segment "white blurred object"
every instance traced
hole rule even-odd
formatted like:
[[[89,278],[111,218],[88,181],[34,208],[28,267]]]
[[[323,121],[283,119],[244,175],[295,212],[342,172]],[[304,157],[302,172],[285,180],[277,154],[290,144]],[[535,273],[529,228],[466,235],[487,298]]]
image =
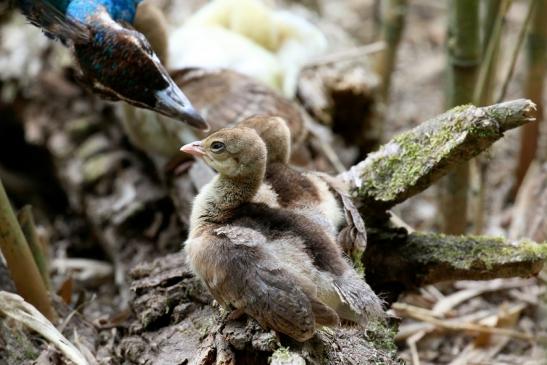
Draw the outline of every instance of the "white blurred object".
[[[295,94],[298,75],[302,66],[323,53],[327,47],[327,41],[322,32],[303,18],[285,11],[272,9],[260,0],[213,0],[196,12],[181,26],[169,31],[167,65],[169,70],[177,70],[188,67],[211,69],[228,68],[249,76],[264,83],[288,97],[292,98]],[[160,115],[154,112],[122,104],[119,110],[124,129],[133,145],[146,152],[159,166],[179,153],[178,149],[182,145],[203,137],[203,133],[187,127],[179,122]],[[207,111],[201,111],[207,119]]]
[[[306,20],[287,11],[273,9],[260,0],[213,0],[198,11],[181,27],[172,32],[169,39],[169,51],[170,69],[176,69],[186,67],[225,67],[244,73],[258,79],[282,92],[286,97],[293,97],[296,89],[297,78],[301,67],[308,61],[324,53],[327,48],[327,41],[322,32]]]

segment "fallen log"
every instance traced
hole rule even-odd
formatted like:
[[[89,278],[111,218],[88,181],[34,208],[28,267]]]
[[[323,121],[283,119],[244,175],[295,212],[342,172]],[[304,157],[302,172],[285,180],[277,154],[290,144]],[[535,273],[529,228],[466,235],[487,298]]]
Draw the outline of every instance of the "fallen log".
[[[184,253],[177,253],[138,266],[130,273],[134,280],[131,289],[135,296],[132,309],[137,316],[130,326],[130,335],[123,339],[119,348],[121,357],[132,363],[147,363],[176,364],[187,363],[207,365],[212,364],[266,364],[270,358],[272,364],[288,364],[291,358],[291,364],[366,364],[370,363],[397,364],[396,350],[393,344],[394,331],[391,327],[383,325],[371,326],[365,333],[357,328],[340,328],[321,331],[309,341],[300,344],[287,337],[263,329],[253,320],[247,317],[234,321],[226,321],[213,305],[211,296],[189,270]]]

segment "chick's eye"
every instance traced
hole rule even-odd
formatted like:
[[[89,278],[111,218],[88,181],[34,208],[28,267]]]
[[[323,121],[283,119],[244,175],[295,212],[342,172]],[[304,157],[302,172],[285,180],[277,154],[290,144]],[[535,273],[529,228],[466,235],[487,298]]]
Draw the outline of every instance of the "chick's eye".
[[[213,141],[211,145],[211,150],[214,152],[220,152],[225,149],[223,148],[225,147],[224,143],[223,143],[219,141]]]

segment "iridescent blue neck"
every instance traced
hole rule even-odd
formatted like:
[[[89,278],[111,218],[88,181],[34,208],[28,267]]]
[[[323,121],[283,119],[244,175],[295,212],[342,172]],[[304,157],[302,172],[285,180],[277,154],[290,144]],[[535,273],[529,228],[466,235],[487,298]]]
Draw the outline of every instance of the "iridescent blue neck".
[[[103,7],[113,20],[117,22],[126,22],[132,24],[136,13],[136,7],[141,0],[56,0],[56,7],[60,9],[64,8],[67,16],[83,23],[88,23],[92,17],[98,13]],[[62,8],[58,7],[57,5],[62,6]]]

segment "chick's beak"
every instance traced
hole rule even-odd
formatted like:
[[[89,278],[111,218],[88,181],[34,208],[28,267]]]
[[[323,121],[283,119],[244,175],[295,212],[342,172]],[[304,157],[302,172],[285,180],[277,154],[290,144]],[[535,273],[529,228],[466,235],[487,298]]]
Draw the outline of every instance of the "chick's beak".
[[[203,118],[194,108],[188,99],[176,85],[172,84],[165,89],[156,92],[156,104],[154,110],[169,117],[185,122],[194,127],[201,130],[207,131],[210,127]]]
[[[203,148],[201,141],[197,141],[185,145],[180,148],[180,151],[190,154],[196,157],[201,157],[205,155],[206,154]]]

